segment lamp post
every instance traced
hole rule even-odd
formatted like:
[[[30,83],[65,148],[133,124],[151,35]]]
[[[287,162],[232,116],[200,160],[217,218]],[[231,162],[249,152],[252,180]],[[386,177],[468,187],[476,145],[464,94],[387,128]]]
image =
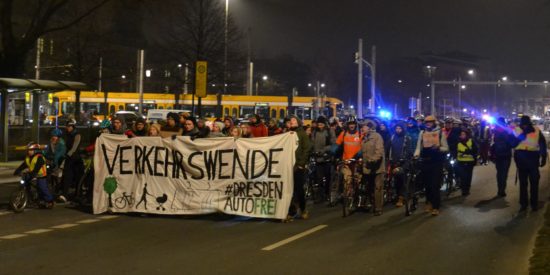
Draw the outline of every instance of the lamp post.
[[[229,4],[229,0],[225,0],[225,18],[224,39],[224,64],[223,83],[223,91],[225,95],[227,91],[227,67],[228,47],[228,22]]]

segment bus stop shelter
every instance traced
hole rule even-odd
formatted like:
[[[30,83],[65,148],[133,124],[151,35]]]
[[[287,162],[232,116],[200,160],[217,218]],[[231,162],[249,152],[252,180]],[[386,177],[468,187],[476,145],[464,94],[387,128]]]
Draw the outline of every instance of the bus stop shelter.
[[[13,94],[30,92],[32,98],[31,115],[32,119],[31,130],[31,134],[32,140],[39,140],[39,95],[50,93],[62,90],[74,90],[78,99],[81,90],[88,90],[92,89],[86,84],[81,82],[48,80],[25,79],[7,78],[0,78],[0,141],[2,145],[1,148],[0,161],[8,161],[8,146],[10,125],[9,124],[9,96]]]

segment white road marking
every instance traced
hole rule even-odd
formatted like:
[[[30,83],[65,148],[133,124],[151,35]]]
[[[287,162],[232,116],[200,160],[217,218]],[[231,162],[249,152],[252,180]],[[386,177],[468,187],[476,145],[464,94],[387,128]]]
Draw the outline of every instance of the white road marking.
[[[103,216],[97,218],[99,219],[105,220],[118,218],[121,216],[107,215],[109,216]]]
[[[19,238],[27,236],[28,235],[22,234],[12,234],[10,235],[0,236],[0,239],[6,239],[6,240]]]
[[[77,224],[73,224],[69,223],[67,224],[63,224],[55,226],[50,227],[50,228],[55,229],[63,229],[72,227],[77,226],[79,225]]]
[[[273,244],[265,247],[260,250],[266,251],[270,251],[282,246],[311,234],[323,229],[327,227],[329,225],[319,225],[315,227],[303,232]]]
[[[83,224],[87,224],[102,221],[98,219],[87,219],[85,220],[78,221],[75,223]]]
[[[39,234],[49,232],[54,230],[52,229],[35,229],[37,230],[33,230],[25,232],[25,234]]]
[[[0,216],[5,215],[7,215],[12,213],[14,212],[6,211],[0,211]]]

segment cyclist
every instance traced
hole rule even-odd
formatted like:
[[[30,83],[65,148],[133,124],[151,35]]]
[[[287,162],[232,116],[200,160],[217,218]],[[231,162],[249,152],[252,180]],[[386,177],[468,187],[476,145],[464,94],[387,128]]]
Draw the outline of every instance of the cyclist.
[[[439,215],[440,203],[440,188],[443,175],[443,166],[445,161],[445,153],[449,150],[446,138],[442,133],[440,128],[436,125],[436,121],[435,117],[430,115],[425,120],[425,130],[421,131],[414,155],[416,157],[421,157],[423,161],[421,168],[422,181],[425,185],[427,202],[425,210],[435,216]]]
[[[462,194],[462,196],[467,196],[470,194],[470,190],[474,165],[475,167],[478,152],[478,148],[475,142],[472,140],[470,132],[466,130],[461,130],[459,138],[459,142],[457,145],[457,159],[459,168],[459,172]]]
[[[398,202],[396,203],[396,207],[401,207],[404,205],[405,185],[405,173],[394,173],[395,168],[401,167],[403,172],[407,167],[408,161],[414,153],[411,146],[411,138],[405,131],[405,127],[402,123],[397,123],[394,127],[394,134],[391,138],[390,144],[389,155],[390,169],[391,169],[395,184],[395,188],[397,192],[398,196]]]
[[[14,175],[20,175],[25,168],[29,170],[25,180],[29,181],[36,178],[37,182],[37,187],[40,198],[45,201],[44,207],[50,209],[54,207],[53,197],[50,192],[48,188],[47,175],[47,169],[46,160],[42,153],[39,143],[32,142],[27,145],[27,154],[22,164],[14,171]]]
[[[307,136],[302,126],[301,120],[296,116],[292,115],[290,118],[290,126],[289,130],[295,132],[298,137],[298,147],[295,153],[295,158],[296,160],[294,168],[294,186],[293,201],[297,201],[297,205],[290,205],[289,214],[286,221],[291,221],[295,215],[299,215],[302,219],[309,219],[309,214],[306,208],[306,203],[304,190],[304,186],[306,179],[306,165],[312,148],[310,139]]]
[[[321,182],[323,177],[326,179],[324,189],[324,194],[326,198],[329,198],[330,192],[331,164],[328,156],[330,152],[331,145],[335,143],[336,138],[334,132],[328,127],[326,117],[320,116],[317,120],[317,127],[313,131],[311,137],[313,145],[313,152],[316,157],[315,160],[316,163],[315,180],[318,184]]]
[[[375,206],[374,215],[378,216],[382,214],[383,200],[383,187],[385,167],[385,158],[384,141],[381,135],[376,132],[376,124],[372,121],[367,121],[366,125],[368,126],[369,132],[363,138],[362,146],[363,166],[363,173],[366,178],[369,185],[370,186],[374,187],[374,198]]]
[[[81,144],[81,136],[76,129],[76,120],[69,120],[66,125],[66,129],[65,140],[67,148],[67,152],[65,158],[63,181],[63,195],[59,198],[65,202],[69,194],[69,190],[71,187],[75,187],[78,180],[84,169],[82,159],[78,151]]]
[[[346,124],[346,128],[338,137],[336,141],[335,145],[332,149],[332,153],[338,157],[345,161],[356,158],[361,151],[361,142],[362,136],[357,127],[357,122],[354,117],[350,117]],[[352,183],[352,179],[353,173],[350,167],[346,165],[343,165],[338,168],[339,172],[343,177],[338,177],[344,180],[336,185],[332,186],[334,193],[337,193],[337,190]]]
[[[63,161],[66,152],[66,148],[65,143],[62,137],[63,135],[61,130],[57,128],[52,131],[50,140],[49,144],[47,144],[43,154],[50,166],[51,170],[53,170],[59,167]]]

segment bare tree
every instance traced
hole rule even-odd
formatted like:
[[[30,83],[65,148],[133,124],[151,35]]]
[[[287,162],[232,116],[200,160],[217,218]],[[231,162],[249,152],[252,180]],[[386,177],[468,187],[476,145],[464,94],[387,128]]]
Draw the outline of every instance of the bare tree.
[[[7,77],[21,77],[24,73],[25,62],[29,53],[34,49],[37,39],[46,34],[58,31],[64,30],[80,22],[106,4],[109,0],[86,1],[86,3],[74,0],[45,0],[41,1],[27,0],[0,0],[0,76]],[[80,12],[73,11],[75,6],[86,7]]]

